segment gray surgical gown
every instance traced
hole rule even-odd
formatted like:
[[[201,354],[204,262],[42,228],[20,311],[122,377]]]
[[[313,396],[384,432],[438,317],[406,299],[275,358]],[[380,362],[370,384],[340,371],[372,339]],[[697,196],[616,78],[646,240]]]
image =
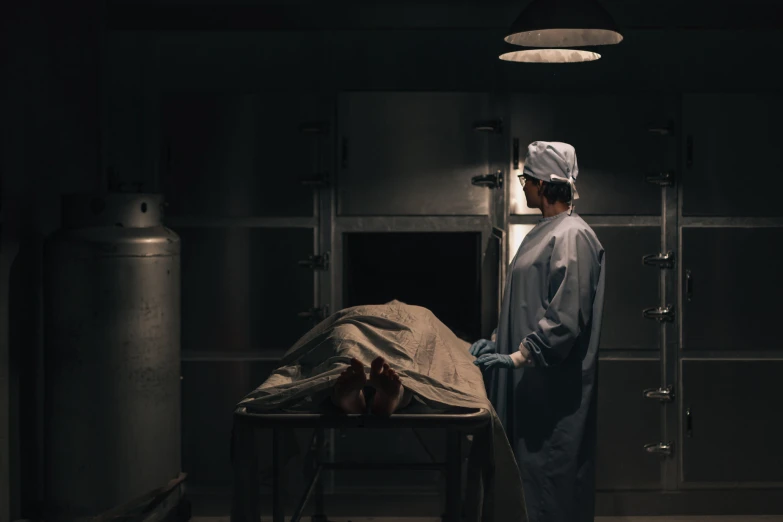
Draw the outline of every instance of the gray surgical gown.
[[[497,351],[509,355],[524,341],[535,362],[535,367],[489,370],[485,376],[488,393],[504,425],[522,476],[529,522],[584,522],[594,520],[594,497],[597,373],[597,359],[604,296],[605,252],[591,228],[575,213],[564,212],[555,216],[542,219],[524,239],[510,267],[504,292],[497,334]]]

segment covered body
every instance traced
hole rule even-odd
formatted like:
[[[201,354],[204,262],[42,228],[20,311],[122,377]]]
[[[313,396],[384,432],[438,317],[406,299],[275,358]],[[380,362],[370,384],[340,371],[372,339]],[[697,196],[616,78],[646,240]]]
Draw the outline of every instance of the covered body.
[[[525,343],[535,364],[514,370],[489,371],[486,376],[489,395],[502,422],[515,453],[523,481],[529,519],[533,522],[575,522],[592,521],[594,514],[594,478],[598,347],[603,307],[605,265],[604,250],[591,228],[577,215],[563,212],[555,216],[542,219],[524,239],[511,265],[504,292],[497,336],[497,351],[509,355]]]
[[[468,352],[469,344],[461,340],[427,309],[393,301],[384,305],[360,306],[343,310],[326,319],[305,335],[286,353],[279,368],[259,387],[241,401],[240,405],[253,412],[276,411],[304,412],[317,411],[329,395],[340,374],[354,357],[363,363],[368,371],[371,361],[381,355],[399,375],[403,384],[420,401],[433,410],[443,411],[455,408],[485,408],[493,413],[493,421],[484,434],[474,439],[473,446],[484,450],[470,451],[475,465],[492,468],[492,480],[485,484],[484,499],[469,498],[466,506],[469,520],[478,520],[489,501],[496,520],[526,521],[520,476],[511,449],[486,393],[480,370],[472,364],[473,358]],[[233,521],[238,522],[245,508],[237,505],[245,500],[235,498]],[[242,465],[241,458],[234,457],[234,466]],[[476,493],[475,488],[468,486],[468,493]],[[235,424],[235,441],[239,440],[237,428]]]

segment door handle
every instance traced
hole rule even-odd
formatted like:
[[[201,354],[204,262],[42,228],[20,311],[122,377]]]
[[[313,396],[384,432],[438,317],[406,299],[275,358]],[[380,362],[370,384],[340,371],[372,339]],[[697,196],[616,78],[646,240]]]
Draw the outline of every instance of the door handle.
[[[692,302],[693,292],[693,281],[692,274],[691,270],[686,270],[685,273],[686,277],[685,286],[685,295],[688,302]]]
[[[643,312],[643,316],[648,319],[653,319],[657,320],[662,323],[665,322],[674,322],[674,312],[671,306],[666,306],[668,307],[662,308],[658,307],[645,309]]]
[[[667,386],[666,388],[656,388],[648,389],[643,392],[644,397],[649,399],[658,400],[662,402],[672,402],[674,398],[673,390],[671,386]]]
[[[675,260],[675,253],[672,251],[667,251],[669,252],[655,254],[645,255],[643,258],[643,264],[649,266],[657,266],[662,269],[665,268],[669,269],[674,268]]]
[[[656,174],[651,174],[646,176],[645,179],[648,183],[656,184],[660,186],[673,186],[675,181],[675,175],[673,171],[666,171]]]
[[[662,455],[668,457],[672,456],[673,452],[673,442],[665,443],[659,443],[647,444],[643,447],[648,454],[657,454]]]
[[[503,172],[499,170],[494,174],[481,175],[472,177],[471,181],[472,185],[486,187],[492,189],[497,188],[501,188],[503,185]]]
[[[312,255],[306,260],[301,260],[297,262],[299,266],[307,267],[313,270],[328,270],[329,266],[329,252],[326,252],[320,255]]]

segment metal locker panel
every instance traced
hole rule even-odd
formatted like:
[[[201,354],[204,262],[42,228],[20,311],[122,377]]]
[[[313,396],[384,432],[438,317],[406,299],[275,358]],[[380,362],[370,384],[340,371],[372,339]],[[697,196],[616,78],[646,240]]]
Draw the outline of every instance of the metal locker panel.
[[[569,143],[575,147],[579,169],[576,184],[580,199],[576,200],[576,212],[585,215],[661,215],[661,187],[646,181],[647,176],[673,170],[676,166],[670,158],[675,158],[672,152],[676,145],[670,136],[650,132],[650,127],[666,127],[669,123],[670,104],[664,96],[636,95],[563,94],[559,95],[518,95],[513,103],[514,115],[513,136],[520,139],[520,168],[522,168],[528,144],[533,141],[557,141]],[[514,214],[529,214],[520,190],[516,202],[510,211]]]
[[[287,349],[314,324],[296,315],[313,307],[314,279],[313,270],[298,265],[299,260],[306,260],[313,254],[313,230],[304,229],[222,228],[181,228],[177,230],[182,239],[182,351],[215,352],[235,352],[265,349]]]
[[[471,177],[488,174],[488,139],[503,139],[498,135],[472,129],[478,121],[499,118],[490,110],[488,95],[480,93],[388,93],[348,93],[340,98],[340,134],[337,189],[338,213],[342,215],[482,215],[489,212],[490,189],[471,185]]]
[[[643,256],[660,252],[661,232],[659,227],[614,227],[596,226],[592,228],[606,251],[606,280],[604,312],[601,334],[600,350],[618,349],[623,350],[658,350],[660,346],[660,326],[658,322],[643,317],[643,309],[660,306],[660,268],[652,266],[645,266],[642,261]]]
[[[263,382],[278,365],[274,362],[223,361],[183,361],[182,366],[182,433],[183,469],[189,474],[188,482],[196,487],[209,488],[230,488],[232,483],[232,472],[230,454],[233,409],[239,401]],[[271,434],[260,430],[260,437],[267,437],[271,448]]]
[[[779,246],[783,241],[783,228],[686,228],[682,232],[683,268],[683,350],[783,350],[783,342],[773,325],[778,324],[783,313],[783,304],[775,292],[783,286],[783,272],[778,268]]]
[[[656,360],[600,360],[598,386],[598,438],[596,472],[596,488],[600,490],[657,489],[661,487],[661,459],[644,451],[644,444],[659,443],[662,435],[661,417],[662,403],[642,397],[646,388],[658,388],[661,382],[660,362]]]
[[[331,145],[327,135],[313,135],[300,131],[300,125],[307,122],[329,121],[328,112],[315,96],[284,95],[273,93],[252,96],[186,93],[166,98],[164,106],[165,141],[168,155],[163,173],[163,184],[171,215],[222,217],[276,216],[313,216],[313,187],[302,184],[301,180],[319,174],[332,165],[326,158]]]
[[[683,445],[682,454],[683,479],[687,482],[724,482],[733,484],[747,482],[783,482],[783,418],[780,414],[783,392],[780,382],[783,371],[783,360],[756,360],[752,361],[732,360],[682,360]]]
[[[683,107],[683,215],[720,216],[783,216],[783,208],[775,202],[774,195],[783,191],[783,149],[779,146],[783,139],[783,94],[694,94],[684,96]]]

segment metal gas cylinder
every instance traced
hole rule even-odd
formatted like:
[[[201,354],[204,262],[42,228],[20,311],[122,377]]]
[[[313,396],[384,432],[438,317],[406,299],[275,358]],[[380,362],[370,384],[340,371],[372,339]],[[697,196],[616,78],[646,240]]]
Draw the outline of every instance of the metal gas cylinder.
[[[91,517],[137,498],[176,477],[181,470],[180,433],[180,238],[162,225],[162,196],[155,194],[108,193],[99,195],[81,194],[63,197],[63,228],[47,238],[44,254],[45,381],[45,492],[47,521],[76,520]]]

